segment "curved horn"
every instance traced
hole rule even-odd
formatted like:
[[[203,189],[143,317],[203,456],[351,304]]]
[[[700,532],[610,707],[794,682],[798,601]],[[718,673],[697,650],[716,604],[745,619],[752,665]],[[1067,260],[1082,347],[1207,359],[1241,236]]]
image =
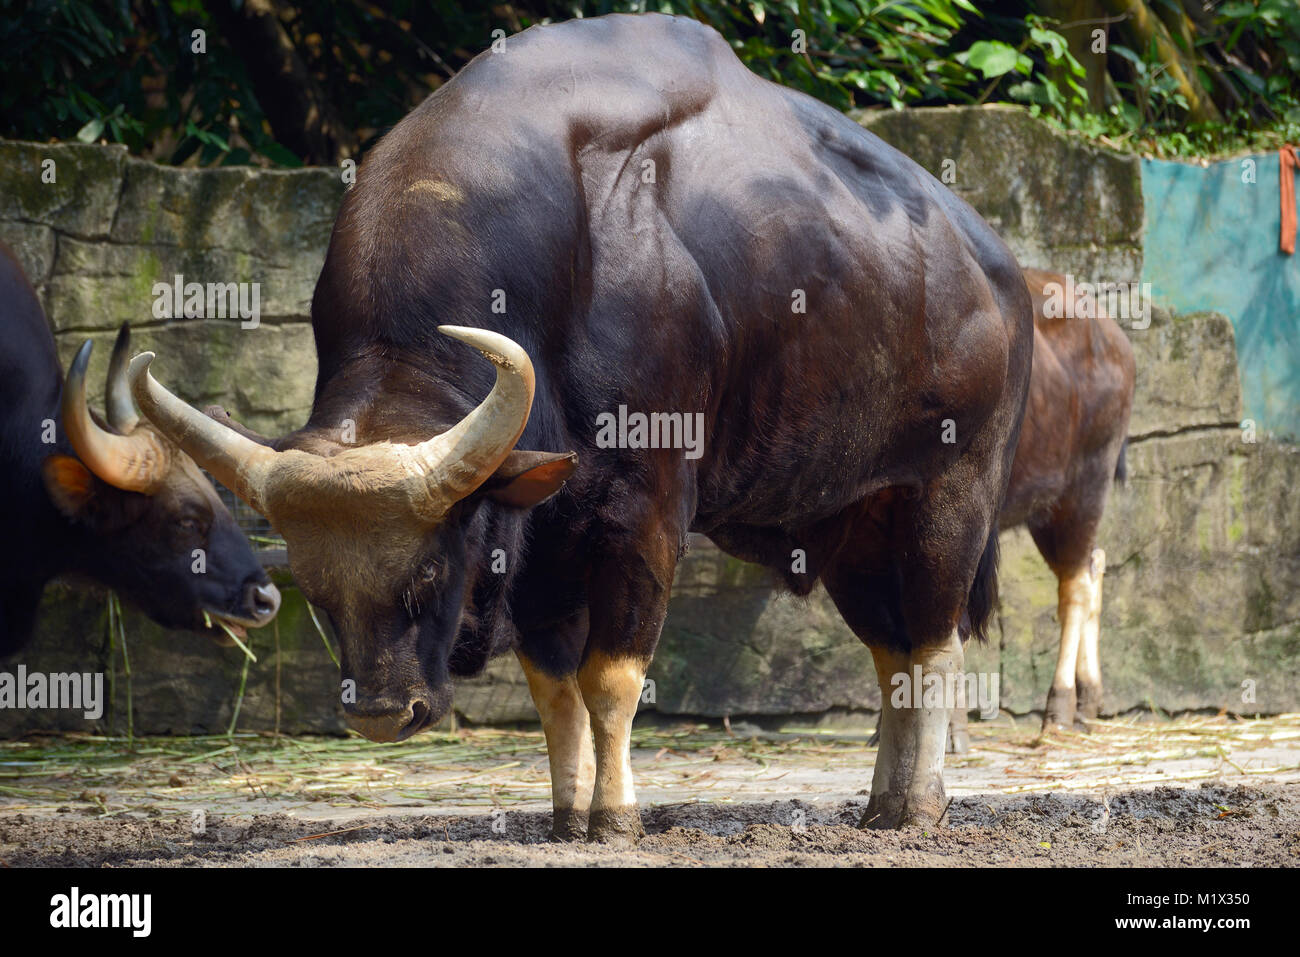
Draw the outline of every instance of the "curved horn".
[[[116,430],[124,435],[130,434],[135,428],[139,420],[126,377],[126,372],[129,359],[130,337],[129,323],[124,322],[119,331],[109,363],[105,389],[105,407],[107,420]]]
[[[449,506],[473,492],[489,478],[515,446],[529,418],[535,387],[534,368],[524,348],[505,336],[483,329],[443,325],[438,327],[439,332],[475,347],[497,367],[496,381],[489,395],[453,428],[416,446],[414,452],[423,469],[431,497]]]
[[[108,432],[95,423],[89,411],[86,398],[86,373],[94,342],[87,340],[80,348],[70,368],[64,384],[61,406],[61,416],[65,432],[77,456],[89,470],[104,481],[123,490],[150,493],[156,489],[166,473],[168,465],[168,452],[153,433],[145,431],[125,436]]]
[[[153,352],[145,352],[132,358],[127,374],[132,394],[143,412],[153,424],[223,484],[251,506],[265,514],[264,493],[265,485],[278,453],[243,436],[199,412],[158,384],[148,370],[155,356]]]

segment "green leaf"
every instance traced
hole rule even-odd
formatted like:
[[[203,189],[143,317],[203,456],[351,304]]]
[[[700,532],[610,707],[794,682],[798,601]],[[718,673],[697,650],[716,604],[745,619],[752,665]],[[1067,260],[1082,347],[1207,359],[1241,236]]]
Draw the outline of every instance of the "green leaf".
[[[1259,95],[1264,95],[1266,91],[1264,81],[1256,74],[1252,71],[1234,66],[1229,68],[1234,75],[1248,88],[1253,92]]]
[[[1222,5],[1217,12],[1220,17],[1231,19],[1249,18],[1253,19],[1256,15],[1256,9],[1254,3],[1237,1],[1238,2],[1230,2]]]
[[[1147,65],[1143,59],[1127,47],[1119,44],[1112,44],[1110,48],[1112,51],[1130,62],[1139,76],[1144,76],[1148,73]]]
[[[1006,74],[1016,68],[1020,55],[1013,47],[1000,41],[978,41],[966,51],[967,63],[972,67],[981,71],[986,80]]]
[[[1018,101],[1045,104],[1050,104],[1050,98],[1043,85],[1029,81],[1024,81],[1013,85],[1007,91],[1008,95]]]
[[[198,148],[201,144],[195,137],[187,136],[178,144],[169,161],[175,165],[179,165],[186,161]]]
[[[249,165],[251,160],[251,154],[247,149],[239,148],[230,152],[222,158],[221,165],[225,166],[244,165]]]
[[[1053,31],[1034,26],[1030,31],[1031,38],[1036,44],[1050,49],[1052,58],[1060,59],[1068,49],[1068,44],[1064,37]]]
[[[297,168],[303,165],[302,160],[289,150],[277,143],[268,143],[258,147],[257,152],[278,165]]]
[[[76,132],[76,138],[83,143],[94,143],[101,135],[105,126],[105,118],[101,117],[94,117]]]

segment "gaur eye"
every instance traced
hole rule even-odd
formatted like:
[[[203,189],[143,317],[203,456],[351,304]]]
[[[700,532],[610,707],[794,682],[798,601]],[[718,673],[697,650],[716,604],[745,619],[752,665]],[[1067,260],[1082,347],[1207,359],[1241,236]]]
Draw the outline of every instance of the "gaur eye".
[[[180,529],[187,532],[199,532],[201,529],[201,524],[197,519],[190,517],[180,518],[177,524]]]
[[[426,562],[421,568],[419,576],[422,582],[429,583],[434,583],[441,577],[442,569],[440,565],[436,562]]]

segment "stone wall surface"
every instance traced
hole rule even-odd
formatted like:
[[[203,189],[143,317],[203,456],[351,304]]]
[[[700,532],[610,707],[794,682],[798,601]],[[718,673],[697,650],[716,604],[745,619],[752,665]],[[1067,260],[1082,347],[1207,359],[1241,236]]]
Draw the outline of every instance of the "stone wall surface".
[[[86,336],[98,341],[90,382],[100,382],[118,323],[131,320],[138,348],[155,350],[158,379],[195,404],[221,403],[258,432],[279,433],[303,424],[310,406],[316,368],[308,307],[343,187],[336,171],[178,170],[135,160],[113,147],[0,143],[0,238],[15,246],[40,296],[66,363]],[[1108,713],[1141,707],[1276,712],[1300,707],[1300,450],[1244,433],[1232,323],[1215,313],[1171,314],[1157,309],[1148,328],[1128,328],[1138,361],[1138,389],[1128,452],[1128,482],[1114,490],[1099,542],[1109,555],[1102,646]],[[869,721],[879,702],[870,655],[846,629],[820,586],[806,601],[775,593],[764,570],[738,562],[699,538],[679,569],[668,621],[652,673],[656,711],[668,715],[761,715],[797,722]],[[997,227],[1023,263],[1105,280],[1136,279],[1141,274],[1143,214],[1139,163],[1056,133],[1018,109],[992,108],[870,113],[858,119],[939,176],[952,159],[956,190]],[[104,592],[61,584],[49,588],[36,642],[0,670],[107,670],[115,691],[108,727],[124,730],[128,682],[136,734],[222,732],[231,720],[244,657],[189,634],[166,632],[128,610],[129,682],[120,643],[107,641]],[[285,603],[276,627],[255,633],[239,728],[337,732],[343,730],[335,667],[299,593],[285,580]],[[1023,530],[1003,535],[1001,614],[988,645],[968,648],[967,669],[999,674],[1003,708],[1022,714],[1041,707],[1056,657],[1055,582]],[[152,288],[181,274],[187,282],[260,282],[262,317],[257,329],[241,329],[238,318],[155,318]],[[518,666],[508,657],[456,689],[459,719],[485,724],[535,719]],[[0,712],[0,736],[88,724],[66,712]],[[56,183],[39,181],[45,159],[55,159]]]
[[[130,321],[137,349],[157,352],[156,376],[184,398],[198,404],[225,404],[256,430],[275,435],[303,424],[310,408],[316,366],[309,305],[344,187],[336,170],[316,169],[280,172],[241,168],[194,170],[172,168],[130,158],[121,147],[4,143],[0,148],[5,167],[0,176],[0,238],[14,247],[41,299],[66,366],[85,338],[96,340],[89,381],[101,381],[119,324]],[[156,318],[154,284],[174,284],[178,274],[185,283],[258,283],[260,326],[246,330],[238,317]],[[42,162],[53,159],[54,183],[42,182]]]

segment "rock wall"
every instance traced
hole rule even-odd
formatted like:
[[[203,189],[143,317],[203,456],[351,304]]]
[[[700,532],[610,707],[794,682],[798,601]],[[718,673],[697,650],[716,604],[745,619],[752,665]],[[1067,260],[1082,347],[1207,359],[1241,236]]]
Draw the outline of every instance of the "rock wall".
[[[43,303],[65,366],[86,337],[96,340],[89,381],[101,381],[119,324],[130,320],[137,349],[157,352],[156,375],[179,395],[197,404],[221,403],[239,412],[255,430],[275,435],[303,424],[310,408],[316,367],[309,315],[310,302],[344,186],[337,171],[322,169],[278,172],[244,168],[205,170],[176,169],[130,158],[123,147],[0,143],[0,237],[14,247]],[[260,326],[245,330],[238,318],[155,318],[153,284],[173,283],[178,274],[187,282],[259,283]],[[53,160],[54,182],[43,182],[44,162]]]
[[[99,382],[118,323],[131,320],[139,347],[156,350],[159,379],[196,404],[221,403],[256,430],[278,434],[304,422],[316,376],[308,307],[343,186],[335,171],[176,170],[134,160],[117,148],[0,142],[0,237],[16,247],[43,300],[65,363],[87,335],[100,341],[90,377]],[[1138,357],[1138,391],[1128,455],[1129,480],[1114,492],[1100,539],[1109,556],[1102,644],[1107,712],[1143,707],[1275,712],[1300,709],[1300,451],[1243,434],[1233,326],[1220,315],[1154,313],[1149,328],[1128,330]],[[730,559],[701,538],[680,566],[664,637],[653,670],[655,709],[666,715],[762,715],[796,721],[868,723],[879,701],[869,654],[847,630],[820,588],[806,601],[773,593],[765,571]],[[1141,276],[1143,210],[1138,162],[1055,133],[1017,109],[991,108],[870,113],[858,119],[941,177],[950,161],[954,187],[1000,230],[1023,263],[1115,282]],[[188,634],[168,633],[128,611],[127,630],[135,733],[193,733],[225,730],[235,705],[243,655]],[[343,730],[334,666],[298,592],[288,586],[277,626],[256,633],[238,727],[293,732]],[[1055,582],[1023,531],[1004,535],[1000,624],[988,645],[968,649],[967,669],[1000,675],[1003,707],[1017,714],[1040,708],[1056,658]],[[48,591],[38,638],[20,661],[42,671],[105,670],[111,674],[115,700],[107,726],[124,730],[127,677],[121,648],[107,642],[104,593],[58,585]],[[260,282],[262,317],[258,329],[242,329],[238,319],[155,319],[153,283],[185,280]],[[459,719],[482,723],[535,719],[518,666],[508,657],[456,690]],[[86,722],[65,712],[0,712],[0,736],[42,728],[84,728]],[[55,159],[56,183],[40,182],[45,159]]]

